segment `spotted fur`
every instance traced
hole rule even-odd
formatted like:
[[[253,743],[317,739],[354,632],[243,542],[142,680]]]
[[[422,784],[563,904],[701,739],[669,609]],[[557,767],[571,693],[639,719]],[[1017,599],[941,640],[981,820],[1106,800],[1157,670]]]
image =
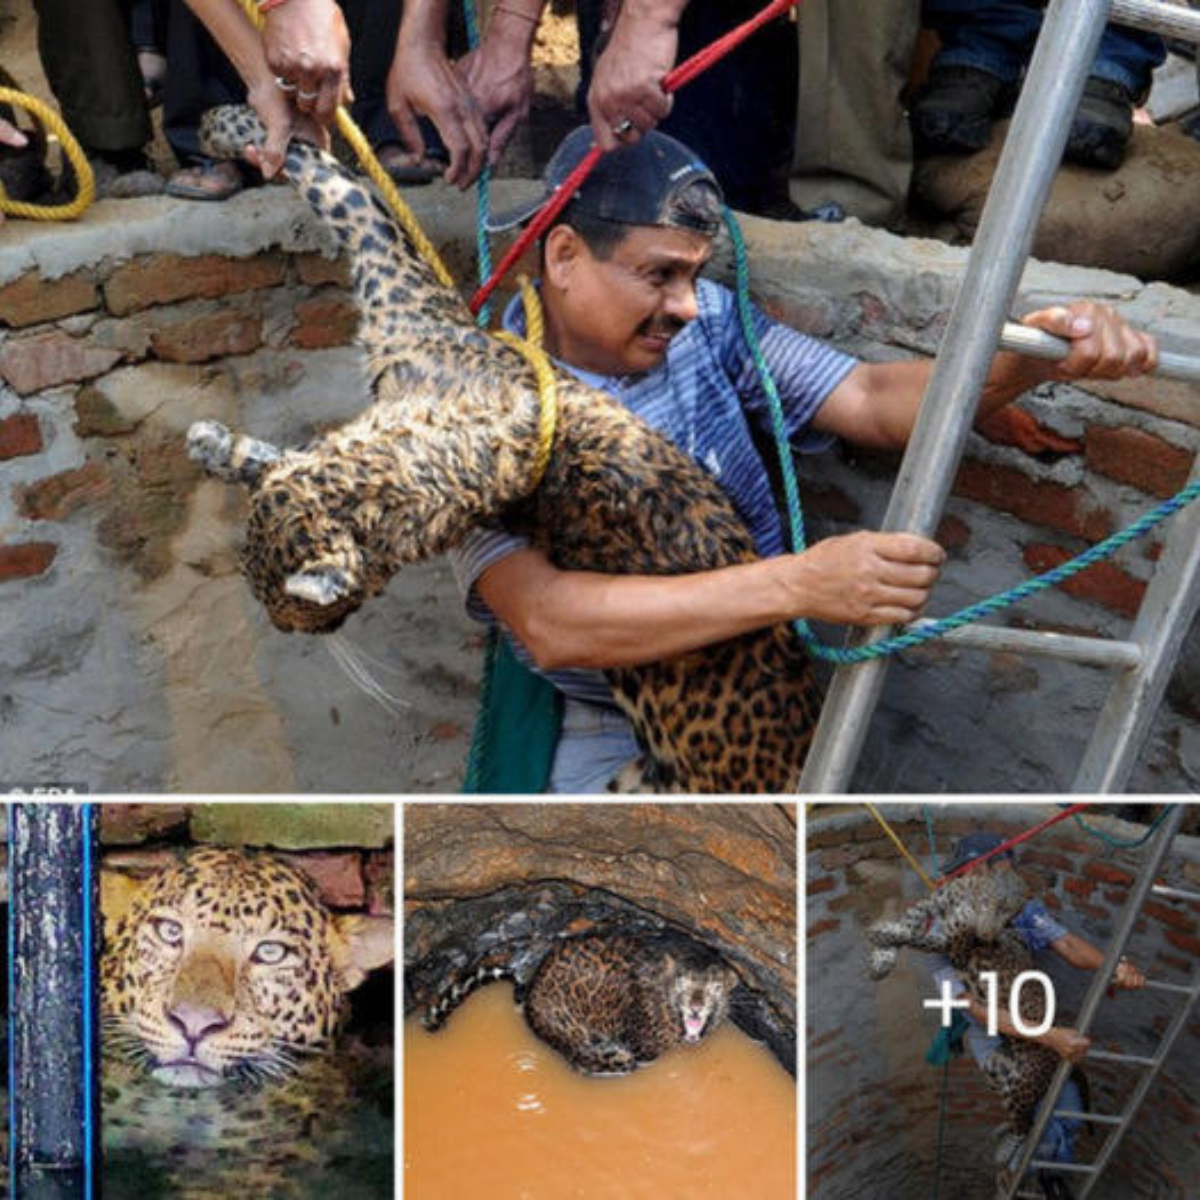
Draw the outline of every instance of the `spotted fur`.
[[[561,1054],[576,1070],[589,1075],[628,1073],[677,1046],[700,1041],[724,1020],[738,976],[712,951],[677,933],[591,935],[560,940],[544,957],[527,986],[518,985],[517,996],[531,1031]],[[433,1005],[422,1022],[431,1030],[440,1028],[454,1008],[476,987],[514,973],[504,965],[482,964]]]
[[[369,968],[391,958],[391,922],[376,921],[370,950],[359,948],[367,935],[368,918],[331,914],[304,873],[274,857],[206,847],[146,879],[123,914],[107,918],[101,984],[105,1151],[113,1171],[122,1161],[151,1162],[168,1177],[175,1195],[193,1198],[239,1195],[308,1196],[295,1170],[336,1158],[351,1100],[346,1069],[333,1051],[349,992]]]
[[[947,883],[913,905],[897,920],[878,921],[866,930],[872,948],[870,976],[879,980],[893,970],[901,947],[946,955],[973,999],[986,1006],[988,997],[981,973],[997,972],[997,998],[1001,1010],[1007,1012],[1013,984],[1020,973],[1032,969],[1033,959],[1021,935],[1008,925],[1032,896],[1017,872],[976,869]],[[1000,1046],[986,1059],[983,1069],[1004,1107],[1010,1134],[1021,1138],[1029,1131],[1036,1108],[1058,1065],[1059,1056],[1049,1048],[1027,1040],[1002,1036]],[[1044,1016],[1045,996],[1038,986],[1024,986],[1020,994],[1020,1011],[1025,1024],[1038,1025]]]
[[[298,449],[279,451],[205,421],[190,434],[191,450],[211,471],[251,486],[251,502],[241,566],[274,624],[282,630],[329,631],[383,588],[401,566],[447,551],[478,525],[499,522],[524,532],[562,569],[676,575],[753,560],[754,544],[723,491],[694,461],[612,399],[565,376],[559,380],[560,411],[551,460],[539,486],[531,493],[539,410],[536,381],[520,354],[478,330],[458,296],[440,285],[372,191],[328,156],[304,143],[292,143],[286,158],[286,176],[335,236],[351,262],[373,402],[358,418]],[[685,792],[780,792],[795,787],[821,703],[809,660],[789,628],[779,625],[661,663],[607,672],[614,694],[633,724],[643,755],[614,787]],[[219,109],[209,114],[204,135],[211,149],[226,154],[262,137],[247,109]]]

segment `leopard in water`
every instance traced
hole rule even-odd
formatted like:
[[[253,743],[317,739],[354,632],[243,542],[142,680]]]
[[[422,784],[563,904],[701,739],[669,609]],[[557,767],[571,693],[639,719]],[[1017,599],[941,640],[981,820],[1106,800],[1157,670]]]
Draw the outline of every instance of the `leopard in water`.
[[[518,981],[516,998],[533,1033],[561,1054],[573,1068],[587,1075],[623,1075],[649,1063],[676,1046],[699,1042],[724,1020],[739,977],[715,952],[678,933],[600,934],[562,939],[547,953],[526,986]],[[421,1021],[429,1031],[439,1029],[453,1010],[477,987],[501,978],[516,978],[511,966],[483,964],[453,986],[432,1005]]]

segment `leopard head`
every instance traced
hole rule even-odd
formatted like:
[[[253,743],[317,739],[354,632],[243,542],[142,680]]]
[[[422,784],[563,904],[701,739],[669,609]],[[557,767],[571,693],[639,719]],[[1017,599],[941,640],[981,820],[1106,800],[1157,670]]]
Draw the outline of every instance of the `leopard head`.
[[[979,868],[952,880],[942,888],[941,899],[948,928],[953,932],[968,931],[979,941],[996,941],[1005,927],[1022,909],[1032,896],[1029,887],[1015,870],[1006,867],[1002,869]]]
[[[233,1080],[253,1082],[284,1077],[307,1055],[327,1048],[340,1023],[346,996],[371,970],[392,960],[392,922],[387,919],[333,914],[322,904],[312,883],[299,870],[274,857],[206,847],[133,886],[114,915],[115,902],[105,901],[105,946],[100,969],[104,1051],[142,1068],[157,1081],[170,1087],[209,1088]]]

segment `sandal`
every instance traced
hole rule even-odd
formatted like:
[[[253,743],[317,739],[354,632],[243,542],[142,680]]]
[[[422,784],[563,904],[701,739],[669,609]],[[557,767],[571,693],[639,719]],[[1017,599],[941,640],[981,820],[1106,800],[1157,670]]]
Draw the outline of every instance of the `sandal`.
[[[375,148],[379,163],[396,184],[423,185],[441,177],[448,164],[448,160],[429,154],[422,156],[416,155],[406,150],[399,143],[389,142]]]
[[[243,190],[245,184],[239,164],[232,160],[203,157],[192,161],[174,173],[167,182],[165,189],[166,194],[178,198],[200,201],[223,201]]]

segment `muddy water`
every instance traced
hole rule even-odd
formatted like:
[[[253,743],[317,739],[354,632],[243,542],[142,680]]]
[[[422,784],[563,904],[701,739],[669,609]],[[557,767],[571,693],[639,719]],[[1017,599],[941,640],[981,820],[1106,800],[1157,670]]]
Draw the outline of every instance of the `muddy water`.
[[[469,998],[438,1034],[429,1034],[411,1019],[405,1029],[405,1200],[438,1200],[486,1196],[488,1200],[745,1200],[795,1200],[795,1083],[766,1050],[727,1025],[697,1046],[677,1050],[629,1077],[590,1079],[580,1076],[527,1030],[507,984],[492,984]]]

